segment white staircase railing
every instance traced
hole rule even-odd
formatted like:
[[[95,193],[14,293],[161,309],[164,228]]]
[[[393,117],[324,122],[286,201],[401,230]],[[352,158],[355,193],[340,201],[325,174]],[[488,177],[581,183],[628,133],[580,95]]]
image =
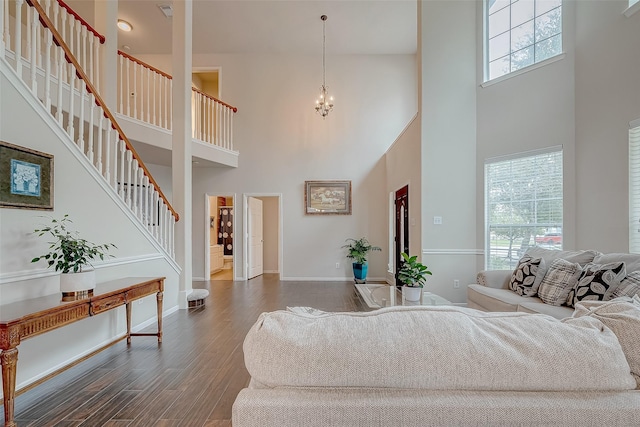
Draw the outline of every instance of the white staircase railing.
[[[118,51],[118,74],[119,78],[118,103],[118,113],[159,127],[168,130],[172,130],[172,112],[171,108],[172,88],[172,77],[165,73],[121,51]]]
[[[175,257],[174,244],[175,222],[180,218],[166,198],[98,93],[96,88],[44,10],[51,10],[53,5],[43,8],[37,0],[3,0],[12,7],[3,7],[0,22],[4,39],[0,42],[0,51],[26,85],[56,120],[70,138],[127,206],[171,257]],[[28,43],[29,49],[24,49],[22,45],[23,35],[22,30],[31,35]],[[44,0],[49,3],[56,0]]]
[[[195,88],[192,88],[192,104],[193,116],[192,137],[198,141],[205,142],[234,152],[233,141],[233,114],[237,112],[237,108],[223,102]]]

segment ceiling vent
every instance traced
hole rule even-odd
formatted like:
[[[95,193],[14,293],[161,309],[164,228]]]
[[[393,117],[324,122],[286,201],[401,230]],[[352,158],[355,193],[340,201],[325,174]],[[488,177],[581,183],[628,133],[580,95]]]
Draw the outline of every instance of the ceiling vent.
[[[174,15],[173,14],[172,6],[167,4],[163,4],[165,5],[158,5],[158,7],[165,16],[165,17],[170,18]]]

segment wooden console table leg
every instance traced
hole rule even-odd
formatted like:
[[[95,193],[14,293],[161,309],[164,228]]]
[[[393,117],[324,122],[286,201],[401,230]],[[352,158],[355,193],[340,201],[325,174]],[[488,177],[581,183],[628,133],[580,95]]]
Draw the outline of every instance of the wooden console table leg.
[[[0,359],[2,370],[3,392],[4,405],[5,427],[13,427],[17,426],[14,421],[14,407],[15,389],[18,352],[18,348],[12,348],[7,350],[3,350],[0,354]]]
[[[163,298],[163,292],[158,292],[156,296],[157,298],[157,306],[158,328],[158,342],[161,343],[162,341],[162,330]]]
[[[131,303],[129,300],[125,305],[126,309],[126,313],[127,331],[127,344],[131,344]]]

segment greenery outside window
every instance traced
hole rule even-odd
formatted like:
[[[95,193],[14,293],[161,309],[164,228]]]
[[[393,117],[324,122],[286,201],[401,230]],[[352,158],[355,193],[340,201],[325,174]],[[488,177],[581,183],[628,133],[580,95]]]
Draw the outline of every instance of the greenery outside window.
[[[506,269],[514,269],[519,259],[530,246],[539,246],[561,250],[563,242],[563,156],[562,147],[554,147],[547,150],[526,153],[513,156],[490,159],[485,162],[485,216],[486,226],[485,249],[485,266],[487,270]]]
[[[630,122],[629,137],[629,253],[640,253],[640,119]]]
[[[562,53],[562,0],[485,0],[485,81],[491,80],[540,62]]]

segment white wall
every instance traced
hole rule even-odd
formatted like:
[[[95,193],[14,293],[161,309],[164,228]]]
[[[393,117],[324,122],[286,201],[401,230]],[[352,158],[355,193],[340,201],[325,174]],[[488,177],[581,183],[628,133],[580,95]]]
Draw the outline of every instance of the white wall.
[[[480,2],[458,1],[422,1],[419,10],[419,39],[421,90],[420,94],[422,181],[421,213],[422,217],[422,261],[434,274],[428,281],[428,289],[454,302],[466,302],[466,285],[475,282],[477,253],[476,240],[476,94],[476,6]],[[442,218],[442,225],[434,225],[434,215]],[[453,288],[453,280],[460,280],[460,288]]]
[[[374,244],[386,248],[388,201],[386,191],[383,155],[414,115],[417,109],[416,68],[414,55],[332,56],[327,57],[327,82],[330,92],[336,98],[334,111],[324,120],[314,112],[314,105],[322,79],[322,71],[316,56],[264,55],[194,55],[194,67],[222,66],[224,74],[224,101],[238,107],[238,112],[234,117],[234,145],[240,152],[239,168],[195,168],[193,181],[194,221],[193,248],[203,247],[202,230],[203,194],[282,193],[284,221],[283,279],[302,278],[350,279],[353,275],[342,246],[346,238],[366,236]],[[347,179],[353,182],[353,214],[349,216],[306,216],[303,208],[304,180]],[[387,264],[386,250],[371,255],[369,277],[384,278]],[[141,59],[170,73],[170,58],[156,55],[143,55]],[[194,273],[203,271],[204,259],[194,250]],[[242,265],[242,241],[236,245],[238,266]],[[236,233],[242,234],[240,223]]]
[[[630,121],[640,118],[640,12],[628,18],[621,14],[629,4],[626,0],[614,1],[576,1],[575,95],[576,177],[576,248],[595,248],[604,252],[628,252],[628,125]]]
[[[0,139],[8,142],[54,155],[54,211],[43,211],[0,208],[0,305],[59,292],[59,275],[45,268],[46,263],[32,264],[31,259],[48,251],[47,240],[32,233],[35,228],[48,223],[50,216],[60,217],[68,213],[73,221],[73,228],[81,233],[84,238],[95,243],[114,243],[118,248],[110,252],[116,257],[104,262],[95,263],[97,282],[128,276],[167,276],[164,309],[169,310],[177,306],[177,274],[156,249],[143,235],[74,155],[75,145],[65,145],[61,138],[33,108],[7,79],[1,68],[0,76]],[[17,383],[19,388],[63,365],[105,344],[126,331],[125,312],[121,308],[25,341],[20,345]],[[143,299],[143,305],[136,304],[133,310],[133,326],[138,325],[156,316],[155,298]]]

